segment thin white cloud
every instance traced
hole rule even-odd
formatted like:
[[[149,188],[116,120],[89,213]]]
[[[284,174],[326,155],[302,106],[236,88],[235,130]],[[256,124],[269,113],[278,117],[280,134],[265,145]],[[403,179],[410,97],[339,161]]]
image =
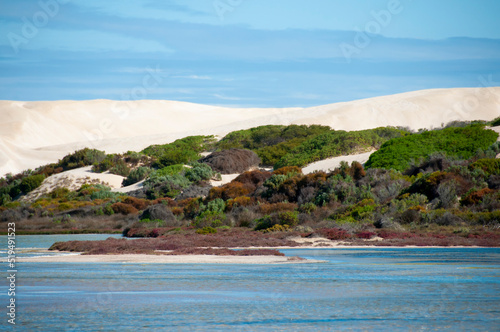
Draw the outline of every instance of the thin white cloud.
[[[214,94],[212,95],[218,99],[225,100],[239,101],[243,100],[242,98],[234,97],[225,96],[218,94]]]
[[[202,80],[212,80],[212,77],[208,76],[190,75],[186,75],[182,76],[172,76],[172,78],[183,78],[187,79]]]

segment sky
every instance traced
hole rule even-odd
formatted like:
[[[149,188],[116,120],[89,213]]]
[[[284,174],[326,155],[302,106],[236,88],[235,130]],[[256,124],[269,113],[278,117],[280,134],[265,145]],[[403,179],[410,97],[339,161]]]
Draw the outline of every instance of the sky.
[[[500,86],[500,1],[492,0],[232,0],[0,0],[0,100],[77,100],[100,99],[126,100],[149,99],[174,100],[235,107],[305,107],[425,89],[463,87]]]

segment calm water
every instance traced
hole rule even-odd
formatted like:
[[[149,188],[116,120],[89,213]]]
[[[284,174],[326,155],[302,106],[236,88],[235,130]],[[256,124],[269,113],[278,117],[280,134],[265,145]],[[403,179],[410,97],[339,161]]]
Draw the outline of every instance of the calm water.
[[[287,265],[215,265],[209,264],[183,265],[95,263],[91,264],[59,263],[24,263],[19,266],[18,281],[18,319],[17,330],[44,331],[125,331],[148,330],[189,331],[331,331],[353,330],[474,331],[500,331],[500,249],[437,249],[357,249],[283,250],[286,254],[324,260],[328,263]],[[4,304],[8,301],[5,284],[1,284],[0,299]],[[28,239],[34,243],[47,243],[48,238]],[[0,324],[0,329],[8,329],[5,317]]]

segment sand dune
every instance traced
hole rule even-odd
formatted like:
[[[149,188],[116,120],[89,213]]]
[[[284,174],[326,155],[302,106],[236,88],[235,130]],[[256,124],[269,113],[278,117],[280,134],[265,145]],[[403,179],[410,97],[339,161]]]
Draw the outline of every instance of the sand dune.
[[[40,102],[0,101],[0,176],[8,172],[16,173],[28,168],[34,168],[50,162],[55,162],[67,154],[83,147],[97,148],[110,153],[118,153],[130,150],[140,150],[152,144],[166,143],[189,135],[210,134],[222,136],[231,131],[267,124],[324,124],[340,130],[357,130],[385,126],[407,126],[413,129],[438,127],[452,120],[490,120],[500,115],[500,87],[490,88],[475,88],[426,90],[308,108],[297,108],[243,109],[218,107],[181,102],[153,100],[133,101],[92,100],[88,101],[46,101]]]
[[[304,174],[308,174],[317,171],[322,171],[327,172],[331,171],[340,166],[341,161],[346,161],[350,166],[353,161],[356,161],[362,164],[366,163],[372,153],[377,150],[373,150],[371,151],[359,154],[343,156],[336,157],[330,158],[316,162],[312,163],[308,165],[302,169]]]

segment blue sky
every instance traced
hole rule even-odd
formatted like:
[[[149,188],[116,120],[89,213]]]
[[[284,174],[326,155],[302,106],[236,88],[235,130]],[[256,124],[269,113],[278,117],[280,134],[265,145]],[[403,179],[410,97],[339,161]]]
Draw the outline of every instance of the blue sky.
[[[500,1],[496,0],[381,0],[152,0],[71,0],[0,0],[0,99],[20,100],[99,99],[166,99],[225,106],[263,107],[310,106],[424,89],[457,87],[500,86]]]

